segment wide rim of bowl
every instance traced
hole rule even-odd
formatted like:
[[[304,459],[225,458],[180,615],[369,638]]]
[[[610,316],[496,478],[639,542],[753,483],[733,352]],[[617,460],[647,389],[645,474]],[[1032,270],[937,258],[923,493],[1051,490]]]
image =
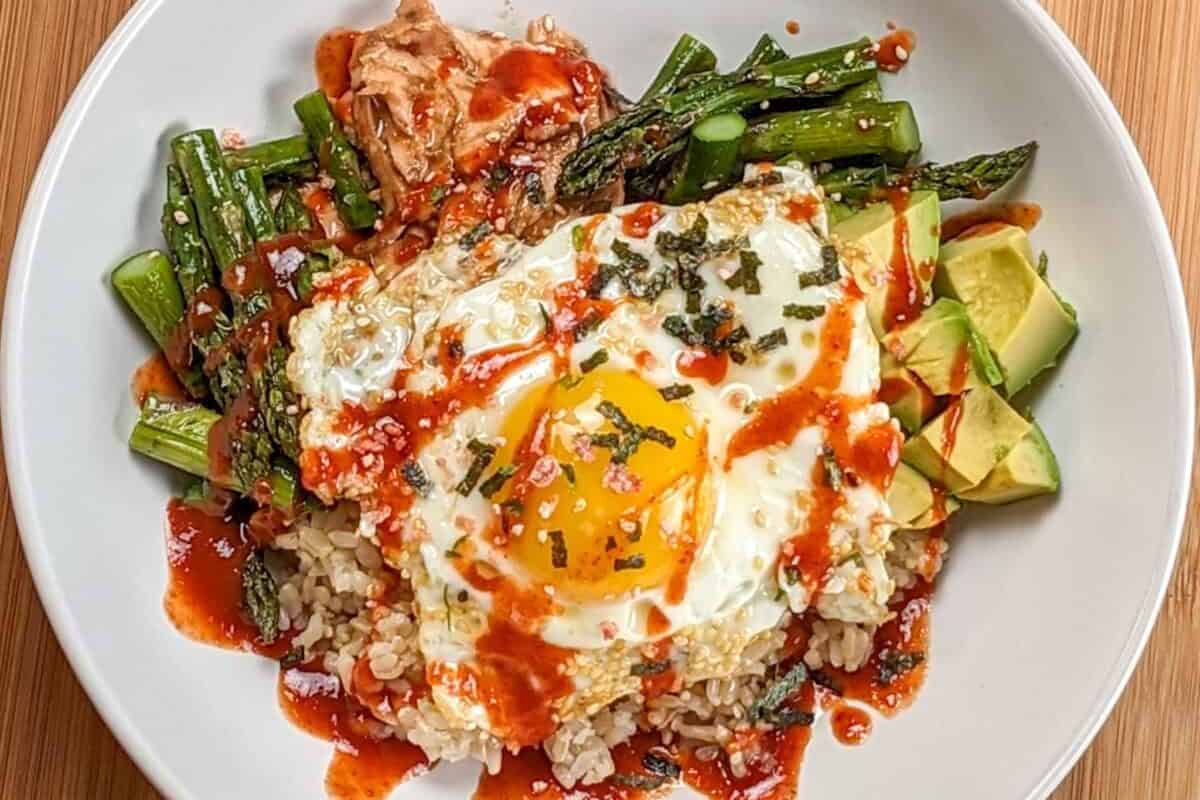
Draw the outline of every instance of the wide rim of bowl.
[[[0,350],[0,417],[10,490],[23,548],[43,608],[73,670],[94,706],[124,748],[158,790],[169,797],[191,797],[191,793],[137,728],[84,646],[51,562],[33,499],[32,483],[24,462],[27,443],[19,411],[21,392],[17,358],[25,331],[25,303],[34,245],[39,236],[50,194],[81,122],[105,79],[144,25],[167,0],[138,0],[110,35],[85,72],[65,108],[43,153],[26,201],[11,260]],[[1145,648],[1172,577],[1186,519],[1193,461],[1195,414],[1195,382],[1188,315],[1175,251],[1159,200],[1147,170],[1128,129],[1096,75],[1070,39],[1037,0],[1005,0],[1032,35],[1041,39],[1084,93],[1108,132],[1117,142],[1152,229],[1156,256],[1166,293],[1176,367],[1183,380],[1177,409],[1185,434],[1181,468],[1171,489],[1170,541],[1154,587],[1149,587],[1136,620],[1105,689],[1073,738],[1027,794],[1025,800],[1042,800],[1059,784],[1089,746],[1121,696]]]

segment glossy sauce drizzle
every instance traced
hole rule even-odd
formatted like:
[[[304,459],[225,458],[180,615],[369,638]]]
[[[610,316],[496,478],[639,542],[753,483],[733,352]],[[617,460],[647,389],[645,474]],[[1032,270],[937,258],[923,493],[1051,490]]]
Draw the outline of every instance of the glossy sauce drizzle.
[[[887,290],[883,318],[884,330],[890,330],[916,319],[924,305],[926,299],[920,270],[926,270],[932,278],[932,265],[918,265],[913,263],[910,248],[910,233],[907,212],[912,193],[902,189],[888,192],[888,199],[894,211],[892,252],[887,271]]]
[[[994,233],[1007,225],[1017,226],[1027,231],[1033,230],[1041,220],[1044,212],[1039,205],[1030,203],[1009,203],[990,206],[953,216],[943,222],[941,233],[942,243],[955,239],[965,239]]]

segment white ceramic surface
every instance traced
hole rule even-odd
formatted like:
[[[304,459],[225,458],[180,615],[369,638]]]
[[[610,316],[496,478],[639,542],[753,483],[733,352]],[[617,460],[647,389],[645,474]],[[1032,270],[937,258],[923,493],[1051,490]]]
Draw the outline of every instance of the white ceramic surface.
[[[1035,168],[1017,190],[1047,209],[1034,244],[1050,252],[1052,280],[1080,311],[1084,332],[1035,405],[1062,462],[1064,490],[1058,499],[972,514],[957,523],[949,564],[935,602],[932,674],[915,708],[880,725],[865,747],[841,749],[820,725],[802,775],[803,798],[1041,798],[1061,779],[1107,715],[1136,662],[1163,596],[1182,528],[1192,450],[1193,384],[1186,314],[1171,244],[1149,181],[1125,129],[1090,71],[1054,23],[1030,0],[843,0],[646,2],[642,0],[518,0],[503,12],[499,0],[442,0],[443,11],[454,23],[516,31],[529,16],[548,11],[586,39],[623,88],[636,92],[683,29],[710,41],[727,62],[737,60],[764,29],[797,52],[880,31],[889,18],[917,29],[921,40],[913,65],[886,89],[915,103],[930,157],[944,160],[1037,138],[1043,144]],[[142,0],[116,32],[84,79],[50,143],[28,203],[10,274],[3,344],[4,437],[11,487],[29,561],[56,632],[88,692],[121,741],[162,791],[175,798],[319,797],[329,748],[286,724],[276,709],[272,664],[191,643],[171,629],[160,608],[164,582],[163,505],[173,486],[168,471],[130,454],[123,444],[133,418],[127,378],[150,348],[106,284],[106,272],[127,252],[157,244],[164,145],[170,134],[195,126],[236,127],[253,137],[292,132],[291,101],[311,87],[310,50],[320,31],[339,24],[366,25],[389,15],[389,1]],[[399,798],[469,797],[476,770],[459,766],[402,787]],[[798,37],[783,33],[788,17],[801,22]]]

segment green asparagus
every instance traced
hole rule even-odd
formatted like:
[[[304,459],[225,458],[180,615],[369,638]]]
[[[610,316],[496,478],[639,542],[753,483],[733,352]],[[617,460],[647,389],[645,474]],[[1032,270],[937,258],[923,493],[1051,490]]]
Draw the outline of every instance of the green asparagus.
[[[233,188],[241,203],[244,211],[248,229],[255,240],[261,242],[267,241],[276,237],[278,232],[275,223],[274,215],[266,189],[262,168],[252,165],[234,171],[231,175]]]
[[[812,97],[828,95],[871,78],[878,73],[868,41],[864,39],[844,46],[812,54],[759,65],[744,73],[709,77],[668,96],[640,104],[598,128],[565,160],[558,184],[560,196],[568,200],[584,197],[607,185],[629,169],[653,169],[665,159],[672,159],[682,151],[684,141],[693,126],[705,118],[724,113],[741,111],[782,97]]]
[[[275,212],[276,227],[283,233],[294,233],[310,229],[313,225],[313,220],[298,190],[293,185],[288,185],[282,190]]]
[[[238,200],[229,171],[226,167],[215,133],[209,129],[182,134],[171,143],[176,161],[185,178],[197,215],[199,225],[219,268],[223,271],[248,252],[251,246],[251,239],[246,223],[246,214]]]
[[[769,34],[763,33],[753,48],[736,70],[737,73],[745,73],[760,65],[774,63],[788,58],[786,51]]]
[[[657,74],[639,101],[643,103],[649,100],[670,94],[677,89],[682,78],[698,73],[710,71],[716,69],[717,57],[707,45],[689,34],[683,33]]]
[[[819,182],[829,196],[838,196],[839,202],[859,208],[877,198],[889,188],[909,187],[915,190],[931,190],[937,192],[942,201],[964,198],[982,200],[1011,181],[1029,164],[1037,150],[1037,142],[1031,142],[999,153],[977,155],[962,161],[941,165],[932,163],[901,170],[885,167],[851,167],[832,171],[820,177]]]
[[[197,225],[195,208],[188,195],[185,180],[177,165],[172,164],[167,167],[167,198],[164,204],[162,219],[162,229],[168,248],[175,258],[177,275],[186,302],[190,303],[197,293],[212,284],[214,277],[212,260],[205,242]]]
[[[833,99],[833,104],[838,105],[868,102],[883,102],[882,86],[877,76],[857,85],[849,87],[835,95]]]
[[[809,162],[870,155],[879,157],[889,164],[902,167],[920,150],[921,142],[918,126],[910,105],[906,102],[869,103],[773,114],[755,121],[747,131],[741,145],[741,157],[747,161],[769,160],[791,155]]]
[[[668,204],[679,205],[696,200],[728,184],[735,171],[739,161],[739,145],[747,127],[745,119],[733,112],[707,118],[695,126],[691,133],[687,151],[674,172],[664,198]]]
[[[224,157],[227,166],[232,172],[252,166],[258,167],[266,178],[312,178],[316,172],[315,157],[307,136],[299,135],[291,137],[265,142],[237,149],[225,150]]]
[[[111,276],[112,284],[126,303],[140,320],[151,337],[165,353],[180,345],[175,340],[184,321],[184,305],[183,296],[170,260],[162,251],[152,250],[132,256],[115,268]],[[204,375],[197,369],[175,363],[178,359],[168,359],[184,387],[192,397],[202,397],[206,393]]]
[[[313,151],[321,155],[321,161],[334,183],[334,196],[339,212],[350,227],[359,229],[372,227],[380,214],[379,207],[368,197],[357,155],[334,117],[325,95],[320,90],[305,96],[296,102],[294,108],[306,131]]]
[[[222,418],[219,413],[200,405],[170,402],[153,396],[146,401],[139,419],[130,435],[129,444],[132,450],[195,476],[210,479],[209,436],[213,428]],[[291,508],[296,496],[297,479],[292,465],[269,459],[267,469],[251,483],[235,472],[222,483],[223,487],[245,494],[261,479],[267,479],[272,488],[274,504],[282,508]]]

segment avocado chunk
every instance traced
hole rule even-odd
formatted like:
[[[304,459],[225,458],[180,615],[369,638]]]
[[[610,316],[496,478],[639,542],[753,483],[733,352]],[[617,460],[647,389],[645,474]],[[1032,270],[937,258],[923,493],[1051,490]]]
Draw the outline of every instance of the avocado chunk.
[[[962,499],[988,504],[1005,504],[1036,496],[1055,493],[1060,487],[1060,474],[1056,458],[1042,430],[1035,422],[1031,429],[979,486],[959,494]]]
[[[889,406],[891,415],[899,421],[906,434],[915,434],[936,411],[936,397],[914,373],[903,366],[885,350],[881,353],[881,382],[879,392],[879,400]]]
[[[961,503],[954,498],[933,487],[925,476],[902,461],[898,466],[887,498],[892,516],[902,530],[925,530],[942,522],[961,508]]]
[[[939,483],[956,496],[981,484],[1033,427],[1031,423],[1016,413],[996,391],[986,386],[980,386],[965,393],[905,444],[901,458],[932,481]]]
[[[1038,273],[1027,234],[1022,228],[1010,225],[995,225],[981,228],[979,234],[952,241],[943,247],[934,285],[938,294],[960,300],[965,306],[972,322],[993,350],[1005,374],[1004,389],[1010,397],[1027,385],[1037,374],[1054,364],[1062,351],[1077,333],[1078,327],[1073,310],[1062,301]]]
[[[867,295],[868,315],[877,337],[882,338],[887,332],[886,316],[889,292],[893,273],[902,270],[912,282],[911,290],[923,306],[931,294],[931,287],[939,254],[941,217],[938,195],[931,191],[916,191],[909,194],[907,204],[902,211],[904,222],[897,222],[897,208],[890,202],[873,204],[834,225],[830,232],[842,245],[841,254],[858,285]],[[907,253],[897,252],[897,246],[906,247]]]
[[[973,388],[998,384],[1003,380],[1003,374],[993,357],[984,339],[973,325],[963,303],[943,297],[923,311],[917,320],[888,334],[883,340],[883,346],[897,361],[917,375],[935,395],[956,395]]]

